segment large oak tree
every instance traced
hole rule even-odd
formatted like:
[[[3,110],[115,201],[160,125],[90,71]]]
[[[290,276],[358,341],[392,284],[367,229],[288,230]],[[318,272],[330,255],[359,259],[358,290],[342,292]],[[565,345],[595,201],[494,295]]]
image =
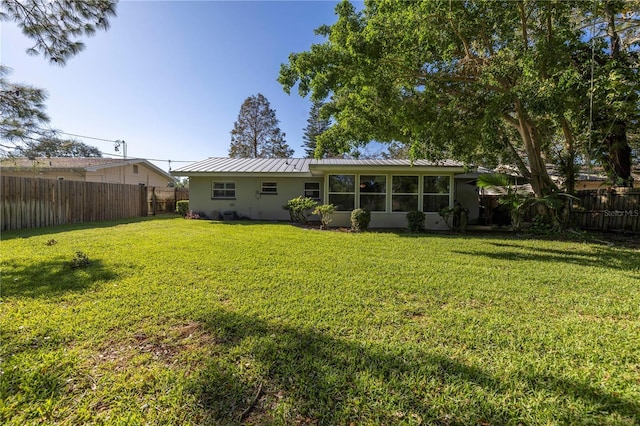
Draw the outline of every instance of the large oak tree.
[[[574,18],[579,3],[564,2],[508,1],[453,2],[442,0],[408,2],[386,1],[366,1],[362,12],[346,1],[336,7],[338,19],[334,25],[320,27],[316,32],[327,37],[326,43],[312,45],[309,51],[290,55],[288,64],[282,64],[279,80],[288,93],[296,84],[302,97],[311,94],[313,99],[331,99],[324,107],[336,123],[317,140],[320,145],[326,144],[343,152],[372,140],[391,142],[398,141],[408,145],[413,158],[433,158],[451,157],[470,162],[513,162],[530,181],[537,196],[545,196],[558,190],[548,174],[546,164],[553,159],[552,148],[559,144],[574,154],[568,161],[574,164],[576,138],[584,129],[578,117],[588,103],[587,91],[574,54],[589,45]]]

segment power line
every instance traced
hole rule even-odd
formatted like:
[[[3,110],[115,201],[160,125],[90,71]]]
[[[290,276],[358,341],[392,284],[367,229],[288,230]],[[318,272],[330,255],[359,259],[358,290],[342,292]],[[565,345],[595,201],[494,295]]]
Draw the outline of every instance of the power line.
[[[119,141],[117,140],[113,140],[101,138],[98,138],[89,136],[85,136],[76,134],[68,133],[60,131],[57,131],[57,133],[63,134],[65,135],[78,137],[86,139],[99,140],[99,141],[110,142],[115,143]]]
[[[182,160],[162,159],[158,159],[142,157],[136,157],[128,156],[125,158],[130,159],[136,159],[152,161],[166,162],[175,163],[193,163],[199,161],[197,160]],[[124,158],[124,155],[120,154],[105,153],[103,152],[104,155],[107,155],[116,157],[120,157]]]
[[[106,142],[114,143],[123,142],[120,140],[112,140],[108,139],[82,135],[70,133],[59,131],[57,133],[70,136],[79,137],[79,138],[95,140]],[[161,159],[145,158],[139,157],[135,157],[127,156],[126,158],[131,159],[139,159],[151,161],[168,162],[169,164],[174,163],[192,163],[198,160],[181,160]],[[103,154],[116,157],[120,157],[125,158],[123,154],[118,154],[104,153]]]

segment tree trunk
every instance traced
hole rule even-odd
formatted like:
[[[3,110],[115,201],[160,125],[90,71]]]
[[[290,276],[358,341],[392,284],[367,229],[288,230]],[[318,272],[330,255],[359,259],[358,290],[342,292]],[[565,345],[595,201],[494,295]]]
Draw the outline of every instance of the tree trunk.
[[[541,137],[534,124],[518,100],[515,105],[518,123],[517,129],[523,141],[529,164],[530,174],[530,182],[536,197],[543,197],[557,191],[557,187],[549,177],[546,167],[546,162],[542,157],[540,148],[542,144]]]
[[[625,187],[631,187],[633,184],[633,179],[631,175],[632,162],[631,159],[631,149],[627,141],[626,126],[624,122],[614,121],[610,131],[605,138],[605,142],[608,149],[608,161],[603,165],[609,176],[615,179],[614,184]]]
[[[628,143],[626,131],[626,122],[620,120],[615,117],[611,117],[610,120],[605,120],[605,125],[609,125],[611,130],[607,132],[604,140],[607,147],[608,160],[604,165],[608,175],[615,180],[614,184],[622,186],[629,187],[633,185],[633,179],[631,175],[631,149]],[[606,14],[607,24],[607,34],[609,38],[610,48],[610,60],[615,63],[620,60],[620,51],[621,39],[616,29],[615,10],[616,5],[611,1],[606,2],[604,10]]]

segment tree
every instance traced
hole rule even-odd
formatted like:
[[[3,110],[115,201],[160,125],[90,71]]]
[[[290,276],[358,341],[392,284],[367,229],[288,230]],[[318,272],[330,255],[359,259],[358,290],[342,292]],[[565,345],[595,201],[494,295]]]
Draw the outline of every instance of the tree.
[[[408,159],[410,156],[410,147],[406,146],[406,145],[396,141],[391,141],[388,146],[386,153],[382,153],[382,158],[389,159]]]
[[[85,1],[63,0],[1,0],[0,5],[0,22],[15,21],[26,36],[34,40],[34,44],[26,53],[34,55],[41,54],[52,63],[62,66],[73,56],[83,50],[84,45],[78,38],[84,36],[91,36],[99,29],[105,30],[109,28],[109,19],[115,16],[116,0],[95,0]],[[2,143],[2,151],[6,152],[27,141],[33,141],[41,137],[50,137],[56,133],[46,127],[50,119],[44,111],[47,94],[44,90],[21,84],[14,84],[8,81],[9,67],[0,66],[0,138],[7,143]]]
[[[15,148],[15,141],[29,140],[35,135],[43,133],[42,128],[50,119],[44,111],[44,105],[47,95],[44,90],[25,85],[11,83],[7,78],[9,71],[8,67],[0,65],[0,139],[7,142],[1,144],[1,151],[5,153]]]
[[[575,152],[576,132],[583,131],[575,119],[580,103],[583,110],[585,105],[584,87],[576,82],[582,78],[576,70],[574,54],[588,46],[575,24],[576,2],[498,2],[492,1],[452,2],[448,0],[418,2],[366,1],[364,9],[359,12],[346,0],[336,7],[338,19],[335,24],[318,28],[315,32],[328,38],[325,43],[312,45],[308,52],[290,54],[288,63],[282,65],[279,80],[288,93],[296,84],[302,97],[311,94],[312,99],[332,98],[325,108],[336,124],[318,137],[318,145],[331,145],[343,152],[372,140],[384,142],[398,141],[408,146],[411,158],[439,159],[449,157],[469,162],[513,162],[530,181],[535,194],[540,198],[559,190],[547,174],[546,165],[551,158],[551,147],[557,140],[570,152]],[[569,87],[577,90],[568,95]]]
[[[330,119],[321,117],[321,109],[324,104],[323,101],[318,100],[313,102],[309,114],[307,121],[307,125],[304,130],[303,138],[306,158],[320,158],[335,157],[336,155],[325,150],[321,151],[316,151],[316,138],[330,127]]]
[[[640,131],[640,1],[599,0],[585,4],[579,10],[578,21],[586,30],[592,50],[584,56],[592,56],[583,62],[582,74],[590,77],[591,85],[590,108],[582,110],[591,115],[583,121],[589,122],[592,133],[586,150],[600,163],[613,183],[632,187],[632,145],[633,134]]]
[[[42,138],[36,141],[32,141],[28,142],[17,150],[17,154],[28,158],[43,157],[51,158],[52,157],[102,157],[102,153],[97,147],[91,146],[81,142],[70,140],[65,140],[54,137]]]
[[[110,26],[109,19],[116,16],[116,0],[87,0],[83,1],[69,0],[3,0],[0,6],[0,21],[14,21],[21,29],[24,35],[34,40],[35,44],[27,50],[27,54],[36,55],[41,54],[53,63],[60,65],[65,65],[67,60],[84,49],[84,45],[77,37],[94,35],[97,29],[107,30]]]
[[[228,154],[232,158],[287,158],[292,156],[294,152],[285,141],[285,135],[278,126],[279,121],[276,117],[275,110],[271,109],[268,101],[261,93],[247,98],[242,104],[238,118],[231,133],[231,143]]]

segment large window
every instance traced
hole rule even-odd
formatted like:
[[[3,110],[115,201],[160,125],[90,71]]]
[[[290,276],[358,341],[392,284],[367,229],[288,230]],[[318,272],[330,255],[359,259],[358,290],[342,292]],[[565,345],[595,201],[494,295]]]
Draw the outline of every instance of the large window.
[[[329,188],[328,195],[329,199],[328,202],[336,206],[336,211],[353,211],[355,204],[355,175],[329,175]]]
[[[304,191],[304,197],[311,198],[316,201],[320,201],[321,197],[320,196],[320,183],[318,182],[305,182]]]
[[[261,184],[261,194],[277,194],[277,183],[275,182],[263,181]]]
[[[406,212],[418,209],[419,180],[419,176],[392,176],[392,211],[397,212]]]
[[[370,211],[386,211],[386,176],[382,175],[361,175],[359,181],[360,203],[360,208]]]
[[[213,182],[212,199],[235,199],[236,195],[235,182]]]
[[[439,212],[443,207],[448,207],[450,203],[450,176],[424,176],[423,184],[423,212]]]

